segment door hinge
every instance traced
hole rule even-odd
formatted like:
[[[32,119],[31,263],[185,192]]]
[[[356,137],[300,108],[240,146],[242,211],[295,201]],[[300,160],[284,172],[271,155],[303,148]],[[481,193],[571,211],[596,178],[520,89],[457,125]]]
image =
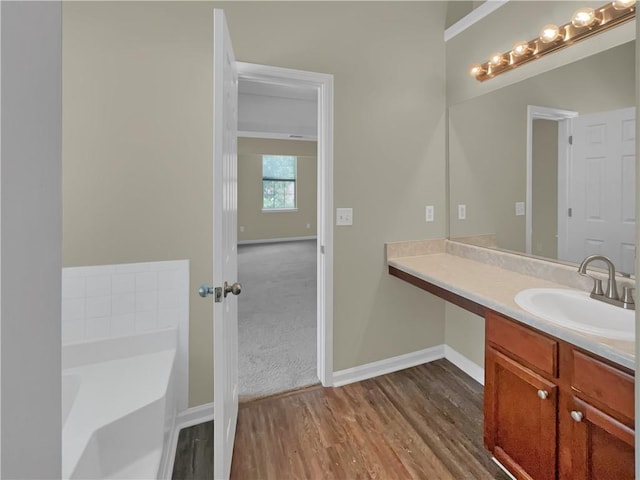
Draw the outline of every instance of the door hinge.
[[[215,287],[214,292],[214,299],[215,303],[221,303],[223,298],[223,288],[221,287]]]
[[[568,217],[572,217],[572,208],[568,208]]]
[[[325,254],[325,247],[326,246],[322,245],[320,247],[320,252],[321,254]]]
[[[573,135],[571,135],[568,137],[568,141],[569,145],[573,145]]]

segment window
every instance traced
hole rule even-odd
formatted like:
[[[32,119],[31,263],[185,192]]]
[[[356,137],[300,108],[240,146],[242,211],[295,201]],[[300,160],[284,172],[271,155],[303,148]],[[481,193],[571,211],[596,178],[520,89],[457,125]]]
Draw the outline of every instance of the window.
[[[296,209],[296,189],[297,167],[297,156],[269,155],[263,155],[262,160],[263,164],[262,175],[263,203],[263,210],[291,210]]]

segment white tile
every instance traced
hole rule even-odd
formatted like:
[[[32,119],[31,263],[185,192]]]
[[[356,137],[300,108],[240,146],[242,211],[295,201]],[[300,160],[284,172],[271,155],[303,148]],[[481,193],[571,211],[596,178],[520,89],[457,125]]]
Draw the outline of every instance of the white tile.
[[[70,322],[63,322],[61,331],[62,339],[63,344],[75,342],[83,340],[84,336],[84,328],[85,324],[83,320],[77,320]]]
[[[85,301],[83,297],[78,299],[66,299],[62,300],[61,307],[61,315],[62,323],[75,321],[84,319],[85,311]]]
[[[111,317],[111,336],[114,337],[132,334],[135,333],[135,316],[132,312],[131,314],[119,315],[115,315]]]
[[[189,260],[175,260],[171,261],[153,262],[149,264],[151,272],[152,271],[176,270],[183,269],[188,269]]]
[[[89,340],[93,339],[104,338],[108,338],[110,335],[110,330],[111,317],[100,317],[98,318],[91,318],[86,320],[85,333],[85,338]]]
[[[93,276],[97,276],[110,275],[115,273],[115,265],[98,265],[96,266],[92,266],[82,267],[84,270],[84,274],[86,277]]]
[[[176,290],[172,291],[160,291],[159,294],[158,305],[159,309],[175,309],[184,308],[185,304],[186,297],[182,292]]]
[[[136,332],[142,332],[149,331],[153,330],[157,328],[157,311],[145,311],[143,312],[137,312],[135,316],[135,326]]]
[[[135,263],[123,264],[115,265],[116,271],[118,273],[131,273],[144,272],[149,270],[149,262],[143,263]]]
[[[146,311],[157,310],[158,306],[158,292],[154,291],[150,292],[140,292],[136,293],[136,305],[135,307],[137,312]]]
[[[140,272],[136,273],[135,282],[135,286],[136,292],[145,292],[156,291],[158,288],[158,276],[157,272]]]
[[[69,278],[73,278],[84,277],[85,275],[85,268],[83,267],[64,267],[66,268],[62,268],[62,279]]]
[[[180,271],[174,270],[170,270],[166,271],[162,271],[158,272],[158,290],[176,290],[181,288],[184,284],[183,277]]]
[[[101,275],[97,276],[90,276],[86,278],[86,297],[97,297],[111,295],[111,275]]]
[[[62,299],[83,298],[85,295],[85,279],[82,277],[72,277],[68,278],[62,278]]]
[[[112,294],[131,293],[135,291],[135,274],[131,273],[124,274],[114,274],[112,277]]]
[[[112,301],[111,305],[112,311],[112,315],[121,315],[125,314],[134,313],[135,309],[135,295],[132,293],[124,293],[126,294],[114,295],[112,297]]]
[[[158,312],[158,328],[165,328],[174,326],[178,325],[182,317],[184,317],[184,309],[159,309]]]
[[[85,301],[85,314],[86,318],[107,317],[111,315],[111,310],[112,296],[105,296],[103,297],[97,297],[87,298]]]

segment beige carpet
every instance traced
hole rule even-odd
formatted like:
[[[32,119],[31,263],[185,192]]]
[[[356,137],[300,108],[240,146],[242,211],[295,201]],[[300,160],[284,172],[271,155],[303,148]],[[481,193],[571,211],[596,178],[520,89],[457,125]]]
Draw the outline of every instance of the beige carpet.
[[[238,265],[239,279],[243,286],[243,291],[239,298],[239,394],[242,399],[264,396],[318,383],[316,372],[316,240],[265,244],[243,245],[238,246]]]

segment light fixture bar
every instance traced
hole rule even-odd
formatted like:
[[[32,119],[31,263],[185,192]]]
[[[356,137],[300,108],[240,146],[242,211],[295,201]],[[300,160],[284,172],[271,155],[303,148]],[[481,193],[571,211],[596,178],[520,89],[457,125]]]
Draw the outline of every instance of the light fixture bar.
[[[576,27],[571,21],[559,27],[559,36],[554,40],[545,42],[540,38],[533,39],[528,42],[517,42],[522,44],[527,43],[528,47],[525,52],[511,50],[502,54],[503,62],[495,61],[495,54],[491,55],[492,60],[479,65],[475,64],[470,72],[477,80],[482,82],[544,56],[631,20],[636,16],[635,2],[627,2],[631,5],[625,8],[620,8],[619,2],[609,2],[595,10],[595,20],[591,25]]]

